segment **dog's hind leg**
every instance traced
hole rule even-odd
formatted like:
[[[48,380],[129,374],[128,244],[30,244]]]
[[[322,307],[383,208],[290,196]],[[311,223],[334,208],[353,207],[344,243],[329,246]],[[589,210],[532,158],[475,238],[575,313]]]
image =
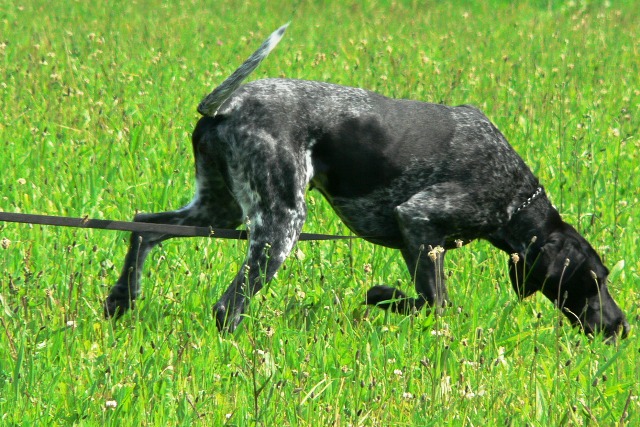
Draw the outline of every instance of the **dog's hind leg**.
[[[235,228],[241,225],[242,214],[239,207],[220,179],[213,175],[206,178],[199,177],[198,189],[194,198],[188,205],[175,211],[147,214],[136,214],[134,222],[146,222],[150,223],[229,228]],[[116,284],[112,287],[108,296],[104,303],[104,317],[119,317],[132,307],[140,292],[140,281],[143,265],[147,256],[154,247],[162,242],[175,236],[167,233],[135,232],[131,234],[129,247],[121,274]]]
[[[266,215],[258,215],[259,220],[253,219],[249,226],[249,245],[247,257],[240,270],[231,284],[215,305],[213,310],[219,330],[232,331],[238,326],[247,308],[250,298],[272,279],[298,240],[306,215],[306,207],[302,199],[295,209],[280,207],[276,207]]]

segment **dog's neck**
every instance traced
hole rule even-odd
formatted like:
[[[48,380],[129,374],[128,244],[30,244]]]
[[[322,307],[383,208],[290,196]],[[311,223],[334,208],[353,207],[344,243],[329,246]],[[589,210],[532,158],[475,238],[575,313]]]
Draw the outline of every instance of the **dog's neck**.
[[[536,190],[531,196],[517,207],[514,211],[511,218],[513,219],[513,215],[514,216],[518,215],[521,211],[525,209],[535,201],[539,196],[544,195],[544,188],[540,186]]]
[[[551,233],[562,226],[562,220],[558,212],[549,201],[542,187],[538,188],[534,193],[516,209],[507,223],[495,233],[489,239],[495,246],[510,254],[536,254],[546,242]]]

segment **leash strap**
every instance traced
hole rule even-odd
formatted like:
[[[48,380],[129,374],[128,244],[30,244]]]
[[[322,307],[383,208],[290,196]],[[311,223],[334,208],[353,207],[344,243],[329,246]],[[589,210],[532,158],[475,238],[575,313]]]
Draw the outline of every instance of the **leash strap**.
[[[208,237],[224,239],[247,240],[247,230],[236,230],[194,226],[138,222],[133,222],[84,218],[18,213],[0,212],[0,221],[30,224],[57,226],[137,232],[150,232],[174,235],[184,237]],[[357,236],[331,235],[308,233],[301,233],[298,240],[302,241],[355,239]]]

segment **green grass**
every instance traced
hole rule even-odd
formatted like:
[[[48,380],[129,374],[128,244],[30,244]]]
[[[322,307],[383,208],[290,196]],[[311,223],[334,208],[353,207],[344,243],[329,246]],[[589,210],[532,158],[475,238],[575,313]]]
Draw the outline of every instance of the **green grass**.
[[[452,104],[471,103],[483,108],[536,173],[565,218],[585,234],[612,270],[610,290],[627,314],[633,329],[630,337],[614,346],[587,339],[564,323],[549,302],[538,296],[518,303],[507,280],[506,256],[481,241],[449,254],[446,265],[453,307],[440,316],[407,318],[364,309],[359,303],[372,283],[411,285],[399,254],[362,242],[300,243],[275,280],[256,297],[238,334],[219,335],[210,309],[237,271],[244,255],[244,242],[175,239],[152,253],[144,274],[144,297],[136,310],[116,323],[103,321],[100,303],[117,277],[128,241],[124,233],[0,224],[0,425],[196,425],[475,426],[638,425],[640,421],[639,259],[637,237],[640,177],[640,74],[638,58],[640,10],[634,1],[428,2],[269,2],[193,1],[63,2],[0,2],[0,210],[129,220],[135,212],[175,209],[191,199],[194,181],[189,134],[198,117],[195,105],[283,22],[293,21],[283,41],[252,77],[279,76],[323,80],[376,90],[386,95]],[[317,193],[310,193],[307,232],[347,232]]]

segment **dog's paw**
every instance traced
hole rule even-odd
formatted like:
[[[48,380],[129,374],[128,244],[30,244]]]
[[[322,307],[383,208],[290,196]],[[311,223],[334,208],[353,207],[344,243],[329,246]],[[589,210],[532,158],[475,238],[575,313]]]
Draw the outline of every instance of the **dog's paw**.
[[[229,333],[233,332],[237,327],[242,319],[242,316],[234,316],[224,305],[220,304],[216,304],[213,309],[213,314],[216,320],[216,325],[218,330],[222,333]]]
[[[111,296],[108,296],[103,305],[104,313],[104,317],[107,319],[113,318],[114,319],[118,319],[127,311],[135,308],[135,302],[127,298],[125,299],[117,299]]]
[[[407,314],[411,312],[414,306],[414,299],[409,297],[403,292],[393,287],[382,285],[378,285],[371,288],[367,291],[365,302],[366,305],[373,305],[384,310],[390,309],[397,313]]]

